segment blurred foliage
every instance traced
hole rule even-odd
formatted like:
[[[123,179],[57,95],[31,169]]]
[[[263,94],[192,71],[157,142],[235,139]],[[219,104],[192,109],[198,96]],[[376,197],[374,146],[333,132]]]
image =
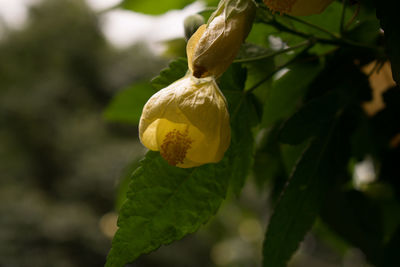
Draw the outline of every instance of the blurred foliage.
[[[54,1],[48,0],[31,8],[27,25],[20,30],[4,32],[0,44],[0,174],[0,266],[102,266],[111,242],[101,227],[103,215],[113,211],[117,181],[129,162],[134,161],[144,152],[136,140],[137,130],[135,126],[119,125],[104,122],[100,114],[117,90],[134,82],[151,77],[165,65],[165,61],[156,57],[142,43],[119,52],[107,44],[100,30],[97,17],[80,1]]]
[[[400,247],[398,236],[400,227],[399,182],[400,174],[396,165],[400,160],[399,87],[388,75],[398,82],[399,65],[398,19],[394,11],[395,1],[334,1],[322,14],[302,17],[274,14],[259,0],[257,16],[250,34],[233,65],[217,82],[227,99],[231,118],[232,138],[231,146],[222,162],[185,170],[166,165],[157,152],[149,152],[136,170],[126,191],[127,200],[121,209],[117,231],[107,262],[107,266],[121,266],[132,261],[139,266],[144,258],[156,257],[164,251],[173,251],[172,245],[135,261],[138,256],[170,243],[196,230],[200,224],[209,220],[220,204],[220,198],[229,197],[228,205],[240,205],[240,198],[246,198],[247,188],[255,186],[259,192],[267,192],[268,198],[262,211],[253,211],[254,221],[261,225],[268,222],[264,241],[259,231],[256,243],[260,253],[251,260],[247,259],[245,249],[229,251],[226,247],[243,246],[233,241],[216,241],[210,253],[212,263],[185,263],[191,266],[314,266],[400,266],[395,250]],[[136,124],[140,115],[136,108],[125,108],[127,99],[135,99],[135,107],[145,105],[140,93],[141,84],[137,84],[115,98],[105,114],[119,114],[117,119],[129,115]],[[190,1],[169,1],[161,5],[128,0],[121,3],[125,8],[144,13],[157,14],[187,5]],[[160,90],[181,77],[186,72],[185,63],[180,59],[175,61],[152,82],[153,90]],[[175,39],[168,43],[170,54],[181,56],[184,49]],[[210,230],[218,220],[229,220],[223,208],[203,231]],[[219,184],[226,184],[227,176],[229,185],[228,195]],[[198,185],[198,172],[204,177]],[[146,93],[153,91],[148,83]],[[161,266],[170,266],[167,259]],[[392,72],[386,66],[390,60]],[[186,266],[177,261],[174,266]],[[185,239],[175,244],[186,244]],[[210,7],[216,4],[207,2]],[[213,178],[219,172],[219,178]]]

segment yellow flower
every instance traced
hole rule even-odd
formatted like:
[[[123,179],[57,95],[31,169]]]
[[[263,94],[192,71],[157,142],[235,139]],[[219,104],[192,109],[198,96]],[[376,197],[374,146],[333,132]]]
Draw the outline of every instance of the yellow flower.
[[[151,97],[144,107],[140,121],[139,128],[139,137],[144,146],[153,151],[160,151],[161,156],[168,161],[169,164],[183,168],[188,168],[198,166],[207,163],[217,162],[221,160],[230,143],[230,133],[229,116],[226,105],[226,101],[219,89],[213,77],[210,77],[198,79],[191,75],[187,75],[169,86],[161,90]]]
[[[237,54],[241,45],[250,31],[255,13],[255,4],[250,0],[222,0],[217,9],[210,18],[207,24],[201,25],[189,40],[186,47],[189,67],[195,77],[203,77],[212,76],[219,77],[229,66],[233,61]]]
[[[287,14],[295,16],[305,16],[309,15],[318,14],[325,10],[328,5],[334,1],[332,0],[264,0],[264,2],[271,10],[275,12],[279,12],[282,14]]]

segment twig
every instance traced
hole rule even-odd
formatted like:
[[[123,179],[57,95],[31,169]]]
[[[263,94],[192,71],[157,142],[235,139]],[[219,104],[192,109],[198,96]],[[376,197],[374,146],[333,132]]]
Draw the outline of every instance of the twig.
[[[235,60],[234,63],[242,63],[256,61],[273,57],[299,48],[310,44],[310,40],[306,40],[306,41],[300,43],[287,48],[283,49],[270,53],[262,55],[255,57],[239,59]]]

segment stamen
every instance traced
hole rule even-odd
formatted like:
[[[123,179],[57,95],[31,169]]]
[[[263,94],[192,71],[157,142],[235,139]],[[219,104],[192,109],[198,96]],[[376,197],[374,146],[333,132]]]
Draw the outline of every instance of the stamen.
[[[188,128],[182,133],[178,130],[174,129],[168,133],[165,137],[161,146],[160,153],[163,158],[171,165],[175,166],[178,164],[183,162],[186,156],[187,152],[191,147],[193,140],[188,137]]]
[[[288,13],[290,13],[292,8],[294,4],[297,0],[264,0],[265,4],[271,9],[273,13],[278,12],[281,14]]]

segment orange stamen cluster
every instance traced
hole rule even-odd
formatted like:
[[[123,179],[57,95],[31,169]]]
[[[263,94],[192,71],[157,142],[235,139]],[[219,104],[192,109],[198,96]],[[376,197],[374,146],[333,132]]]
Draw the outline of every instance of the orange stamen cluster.
[[[280,14],[289,13],[290,13],[293,6],[297,0],[264,0],[264,2],[272,11],[273,12],[279,12]]]
[[[163,158],[171,165],[175,166],[180,163],[182,164],[186,156],[186,154],[191,145],[193,141],[188,136],[188,128],[182,133],[175,129],[169,132],[165,137],[161,146],[160,153]]]

